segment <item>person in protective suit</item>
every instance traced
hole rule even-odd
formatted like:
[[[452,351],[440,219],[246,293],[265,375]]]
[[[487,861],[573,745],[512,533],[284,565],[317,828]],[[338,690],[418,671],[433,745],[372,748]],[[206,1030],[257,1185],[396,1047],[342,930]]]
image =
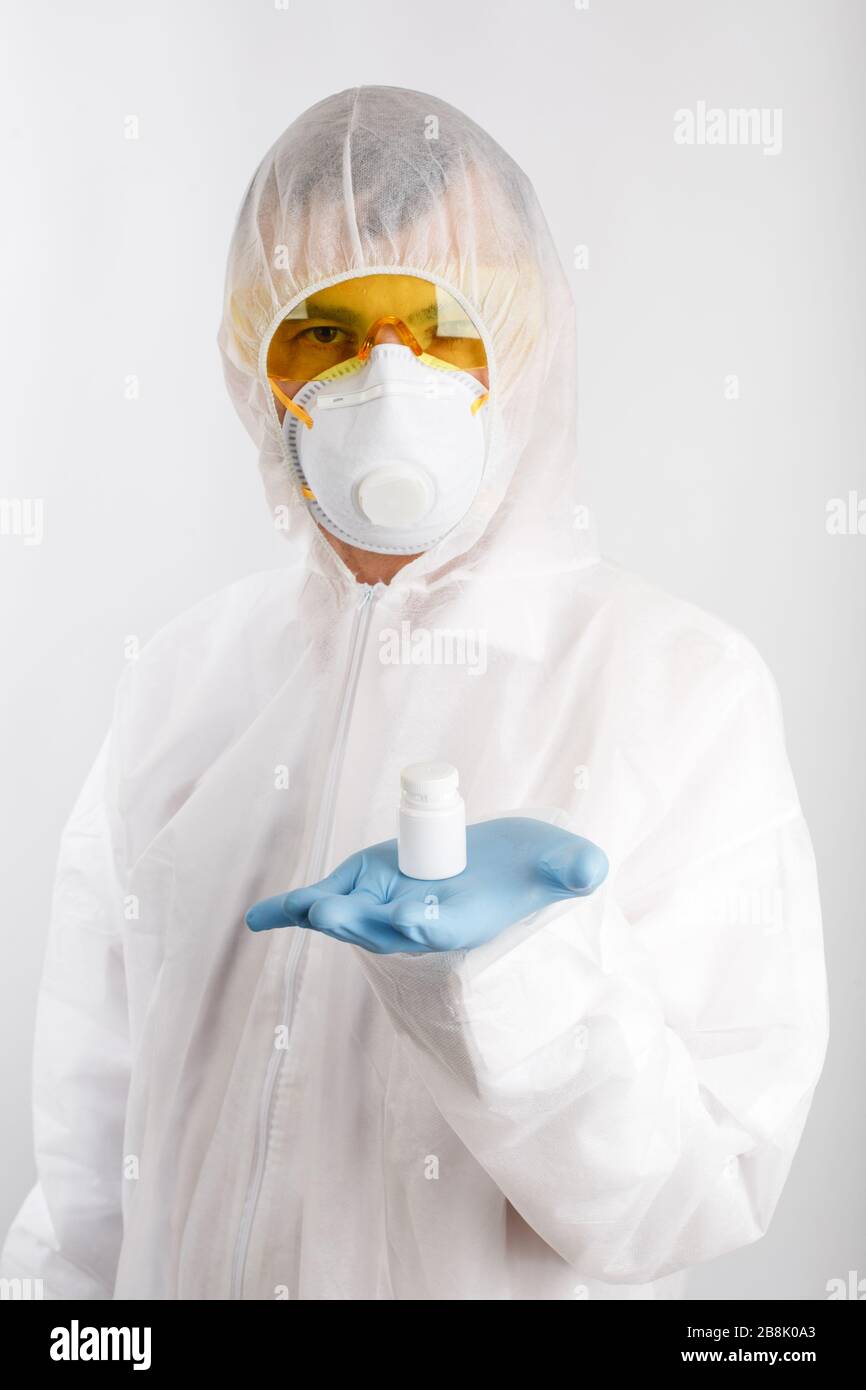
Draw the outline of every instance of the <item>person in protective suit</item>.
[[[753,646],[726,625],[598,558],[577,486],[573,304],[530,182],[484,130],[438,98],[369,86],[329,97],[298,118],[263,158],[245,194],[230,249],[220,344],[230,395],[256,446],[273,519],[289,544],[284,567],[251,576],[195,606],[156,636],[120,679],[113,722],[63,834],[37,1028],[34,1089],[38,1177],[5,1242],[3,1274],[43,1278],[48,1298],[207,1299],[546,1299],[680,1297],[684,1270],[756,1240],[767,1230],[797,1147],[827,1047],[826,987],[814,857],[787,759],[776,686]],[[456,766],[470,821],[466,872],[429,884],[399,874],[393,839],[401,768],[423,759]]]

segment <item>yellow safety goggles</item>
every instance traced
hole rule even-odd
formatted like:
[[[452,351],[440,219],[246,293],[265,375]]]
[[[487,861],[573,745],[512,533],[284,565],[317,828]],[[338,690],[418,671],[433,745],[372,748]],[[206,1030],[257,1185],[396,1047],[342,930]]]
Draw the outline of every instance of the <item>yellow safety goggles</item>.
[[[352,278],[318,291],[294,307],[276,327],[267,353],[267,374],[280,400],[307,382],[352,362],[364,363],[386,328],[418,356],[425,354],[446,365],[479,375],[488,365],[480,332],[465,310],[447,290],[419,276],[398,274],[377,274]]]

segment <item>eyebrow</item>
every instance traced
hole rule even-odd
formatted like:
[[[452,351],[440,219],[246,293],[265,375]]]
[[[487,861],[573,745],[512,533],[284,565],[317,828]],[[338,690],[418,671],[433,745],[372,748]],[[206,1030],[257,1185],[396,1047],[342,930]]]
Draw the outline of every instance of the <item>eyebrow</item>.
[[[307,317],[312,318],[319,318],[354,327],[366,321],[366,315],[338,306],[332,309],[317,304],[314,298],[306,300]],[[406,321],[408,324],[438,320],[439,312],[437,303],[433,301],[424,309],[409,315]]]
[[[317,305],[315,299],[308,299],[306,303],[307,318],[319,318],[352,326],[358,323],[361,316],[354,312],[337,307],[332,309],[328,309]]]

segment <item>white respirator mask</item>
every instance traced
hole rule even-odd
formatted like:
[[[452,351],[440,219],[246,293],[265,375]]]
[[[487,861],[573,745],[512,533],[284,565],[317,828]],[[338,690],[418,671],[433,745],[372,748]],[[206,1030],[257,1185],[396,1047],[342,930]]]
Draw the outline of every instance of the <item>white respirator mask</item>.
[[[466,515],[478,491],[484,471],[487,388],[471,374],[396,343],[374,345],[366,361],[355,360],[306,383],[293,398],[293,408],[286,411],[282,429],[293,470],[312,516],[330,533],[362,549],[378,553],[413,554],[429,550]]]

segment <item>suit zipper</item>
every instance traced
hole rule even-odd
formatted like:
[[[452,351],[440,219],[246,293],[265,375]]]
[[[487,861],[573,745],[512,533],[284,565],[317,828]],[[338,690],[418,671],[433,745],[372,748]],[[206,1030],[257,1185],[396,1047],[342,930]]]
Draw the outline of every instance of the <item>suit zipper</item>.
[[[336,795],[351,722],[362,658],[377,593],[384,585],[362,585],[364,591],[355,611],[335,731],[334,746],[329,764],[309,861],[308,880],[312,884],[324,876],[333,823]],[[266,1167],[272,1106],[282,1062],[288,1049],[274,1049],[268,1063],[258,1112],[253,1167],[244,1203],[233,1256],[231,1287],[231,1299],[241,1299],[246,1262],[256,1209]],[[308,944],[307,931],[290,928],[292,938],[285,966],[279,1025],[288,1032],[294,983],[298,967]]]

